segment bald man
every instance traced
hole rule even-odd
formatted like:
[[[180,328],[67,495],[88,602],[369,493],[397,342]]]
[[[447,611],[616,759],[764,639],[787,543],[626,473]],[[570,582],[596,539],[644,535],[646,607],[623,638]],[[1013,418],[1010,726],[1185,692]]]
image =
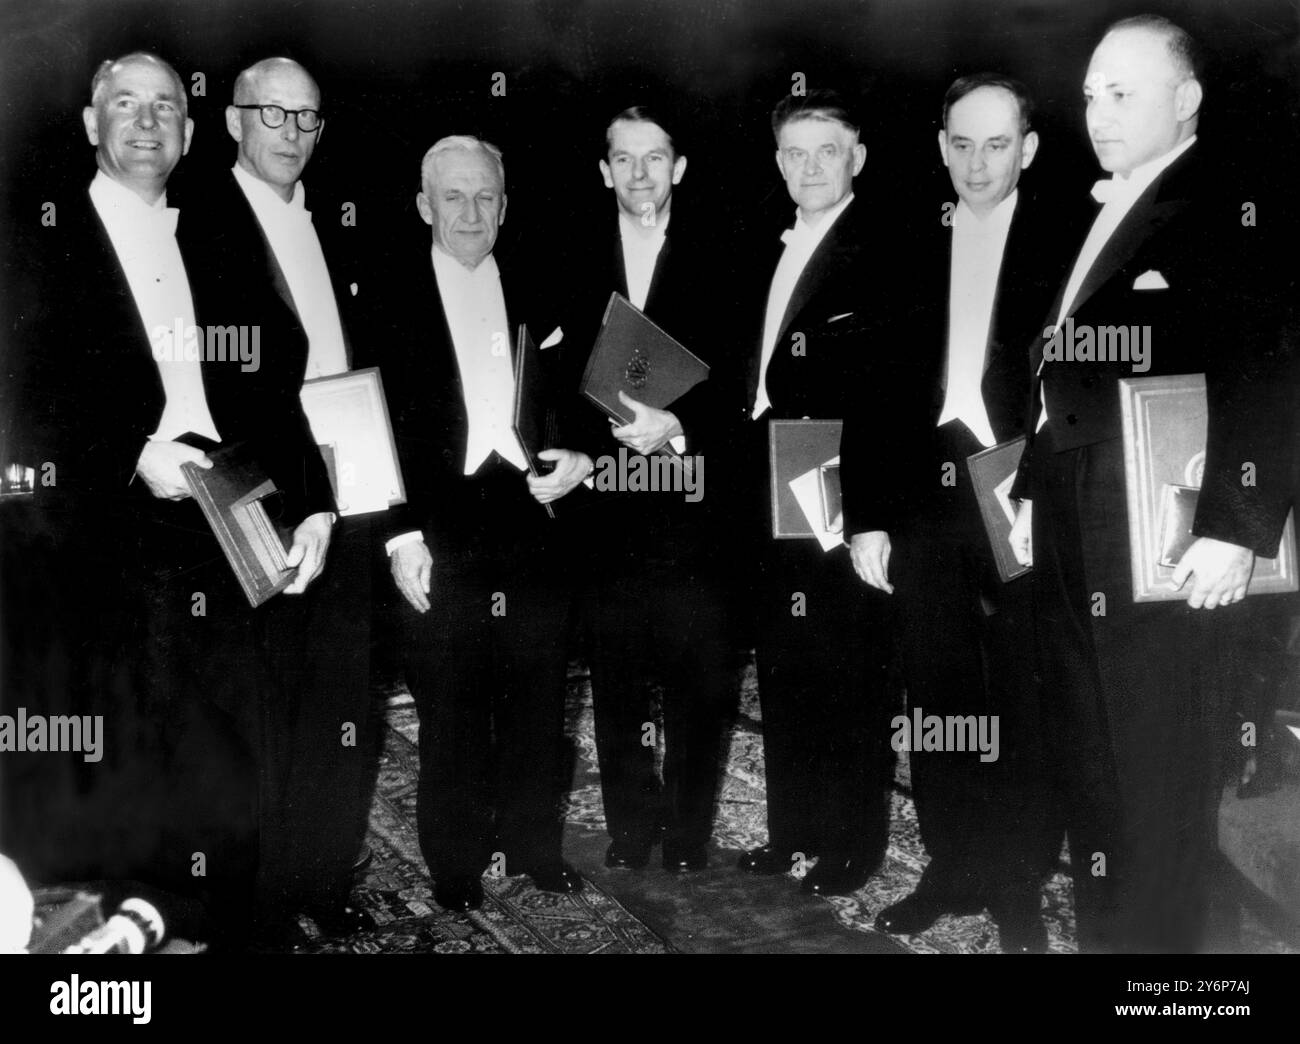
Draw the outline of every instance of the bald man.
[[[374,926],[367,914],[349,902],[353,864],[366,829],[366,783],[372,778],[369,741],[370,547],[368,518],[335,519],[321,582],[300,598],[275,598],[257,613],[276,683],[261,704],[261,836],[258,881],[258,910],[272,940],[293,941],[295,915],[305,912],[330,934],[341,935]],[[320,87],[306,69],[289,58],[266,58],[239,73],[225,114],[227,131],[236,144],[236,160],[228,175],[202,193],[204,223],[194,229],[197,297],[223,323],[260,328],[258,369],[244,376],[251,416],[274,416],[284,402],[297,400],[304,380],[346,373],[354,363],[352,331],[361,325],[355,306],[361,278],[350,268],[358,255],[338,207],[307,209],[302,175],[323,133]]]
[[[1226,721],[1225,649],[1237,627],[1256,556],[1275,557],[1290,498],[1289,364],[1270,313],[1272,275],[1259,266],[1261,242],[1242,221],[1242,203],[1258,196],[1238,172],[1213,169],[1197,134],[1204,90],[1193,40],[1164,18],[1142,15],[1112,25],[1093,53],[1083,84],[1088,132],[1104,177],[1092,190],[1100,206],[1035,345],[1031,439],[1014,494],[1023,500],[1011,538],[1019,559],[1032,563],[1044,717],[1066,803],[1081,950],[1120,952],[1192,952],[1203,946],[1216,848],[1216,817],[1222,783],[1218,756]],[[1199,373],[1207,378],[1208,436],[1192,543],[1173,572],[1182,600],[1135,605],[1132,594],[1119,381],[1124,378]],[[1149,347],[1143,363],[1077,360],[1058,351],[1051,334],[1069,318],[1075,329],[1116,326],[1143,329]]]
[[[168,182],[193,137],[184,84],[169,64],[152,54],[134,53],[99,66],[82,120],[99,169],[86,190],[57,197],[58,217],[32,261],[39,288],[22,341],[28,361],[18,458],[43,463],[55,480],[34,498],[46,554],[26,565],[41,574],[42,600],[57,607],[63,660],[43,682],[47,711],[104,716],[101,757],[74,763],[76,788],[68,807],[42,788],[13,792],[20,818],[4,816],[6,832],[28,826],[32,833],[2,839],[34,878],[138,878],[207,900],[217,928],[241,943],[250,901],[256,839],[256,705],[270,684],[257,621],[184,479],[182,463],[212,466],[201,444],[244,442],[285,495],[283,521],[295,527],[289,560],[300,568],[284,598],[300,594],[317,577],[328,540],[332,502],[326,474],[296,395],[268,400],[254,374],[225,352],[192,354],[173,331],[228,321],[198,289],[197,268],[204,249],[186,238],[198,210],[169,207]],[[59,363],[49,347],[78,345],[76,366]]]

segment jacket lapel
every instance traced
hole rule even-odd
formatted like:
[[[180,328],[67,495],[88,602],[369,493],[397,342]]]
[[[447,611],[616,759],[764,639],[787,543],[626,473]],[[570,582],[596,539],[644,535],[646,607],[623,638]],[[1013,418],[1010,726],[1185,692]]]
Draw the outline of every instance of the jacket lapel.
[[[861,247],[860,239],[852,235],[852,222],[856,208],[856,199],[837,218],[805,266],[796,284],[783,318],[776,344],[780,345],[814,298],[818,289],[826,284],[828,275],[850,261]]]
[[[1195,150],[1193,146],[1155,179],[1136,201],[1102,249],[1083,281],[1068,314],[1076,315],[1087,301],[1117,273],[1158,230],[1184,210],[1189,200],[1176,190],[1180,175],[1186,171]],[[1059,299],[1056,308],[1059,313]]]
[[[106,228],[87,193],[84,204],[88,212],[86,219],[92,229],[101,265],[101,278],[91,278],[90,283],[104,288],[104,296],[116,313],[116,317],[99,313],[103,328],[109,330],[139,330],[139,337],[132,339],[141,349],[124,362],[138,372],[139,379],[145,382],[148,389],[142,409],[150,413],[150,421],[155,427],[165,404],[165,395],[160,372],[152,353],[152,347],[144,330],[143,321],[123,268]],[[142,389],[136,385],[132,395],[137,397]],[[96,314],[97,310],[88,309],[86,314]],[[92,341],[96,346],[110,342]]]

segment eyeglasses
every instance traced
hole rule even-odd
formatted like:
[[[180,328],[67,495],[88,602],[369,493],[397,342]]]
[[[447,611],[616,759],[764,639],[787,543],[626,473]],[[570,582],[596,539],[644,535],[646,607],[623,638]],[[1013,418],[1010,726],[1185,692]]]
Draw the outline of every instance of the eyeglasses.
[[[268,105],[246,104],[232,106],[238,109],[258,110],[263,124],[270,129],[276,129],[283,126],[288,116],[293,114],[299,132],[313,133],[320,127],[321,119],[318,110],[310,109],[289,110],[279,105]]]

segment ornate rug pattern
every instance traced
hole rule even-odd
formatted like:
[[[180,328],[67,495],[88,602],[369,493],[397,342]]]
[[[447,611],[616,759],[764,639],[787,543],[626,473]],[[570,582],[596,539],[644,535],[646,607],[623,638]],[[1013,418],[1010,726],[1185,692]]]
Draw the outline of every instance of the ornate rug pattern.
[[[386,692],[385,733],[368,840],[375,856],[354,894],[380,925],[377,930],[341,943],[321,936],[310,921],[301,922],[311,941],[305,949],[316,952],[674,953],[674,947],[588,878],[586,890],[576,897],[539,892],[526,877],[484,877],[485,903],[481,909],[461,916],[437,908],[417,839],[415,811],[418,721],[409,696],[400,684]],[[755,670],[751,659],[740,674],[738,710],[728,738],[728,751],[712,838],[718,846],[735,854],[766,842],[763,746]],[[855,895],[820,899],[845,931],[872,933],[875,914],[913,890],[927,861],[920,839],[904,753],[896,769],[890,841],[884,867]],[[589,678],[580,666],[571,667],[567,698],[567,733],[575,747],[577,766],[565,813],[568,826],[604,834],[604,822],[596,758]],[[998,930],[988,914],[943,918],[926,933],[893,938],[914,953],[998,953]],[[1071,882],[1063,853],[1062,866],[1044,888],[1043,913],[1052,953],[1076,951]],[[1242,938],[1243,950],[1284,952],[1288,949],[1247,916]]]
[[[767,842],[762,733],[755,667],[751,659],[741,675],[739,709],[728,740],[728,754],[715,817],[713,841],[721,847],[738,853]],[[892,803],[890,842],[884,866],[860,891],[849,897],[829,897],[818,900],[831,906],[838,921],[847,929],[874,933],[872,923],[879,910],[912,892],[927,861],[919,835],[914,804],[910,797],[906,754],[900,755]],[[929,931],[915,936],[892,937],[916,953],[999,953],[997,928],[988,914],[944,918]],[[1075,952],[1071,880],[1062,870],[1052,877],[1045,889],[1044,916],[1052,952]],[[594,734],[589,685],[585,676],[571,676],[569,717],[584,764],[595,765]],[[594,771],[571,792],[567,820],[595,829],[604,830],[598,778]]]

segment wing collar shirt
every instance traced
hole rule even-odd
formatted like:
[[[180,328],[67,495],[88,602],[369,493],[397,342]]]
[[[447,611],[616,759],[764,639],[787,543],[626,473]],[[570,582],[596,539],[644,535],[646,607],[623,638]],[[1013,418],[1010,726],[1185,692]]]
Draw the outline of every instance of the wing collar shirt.
[[[774,274],[766,308],[758,384],[752,416],[755,421],[772,406],[766,387],[766,376],[793,292],[805,267],[833,224],[853,200],[854,195],[851,191],[846,198],[825,214],[817,226],[810,226],[804,219],[801,211],[797,210],[794,227],[783,232],[781,237],[785,247]]]
[[[948,341],[945,402],[938,423],[942,424],[955,419],[963,421],[986,448],[995,443],[981,389],[989,335],[1003,255],[1019,192],[1015,190],[983,221],[963,202],[959,202],[954,215],[950,273]]]
[[[347,372],[348,366],[344,335],[327,264],[309,211],[305,208],[305,188],[300,180],[295,185],[292,198],[287,204],[265,183],[236,164],[232,169],[235,179],[248,201],[265,235],[288,284],[295,308],[309,341],[306,375],[308,379]]]
[[[1135,168],[1127,178],[1115,176],[1097,181],[1092,190],[1093,197],[1103,204],[1075,263],[1056,322],[1058,326],[1072,310],[1075,299],[1086,277],[1105,245],[1136,201],[1165,169],[1195,143],[1197,135],[1193,134],[1189,139],[1163,156]]]
[[[506,307],[497,264],[491,254],[471,271],[436,245],[432,249],[432,262],[460,373],[468,421],[468,433],[464,475],[473,475],[493,451],[522,471],[527,467],[526,459],[511,426],[513,412],[514,382]]]
[[[202,333],[196,328],[193,302],[188,278],[175,236],[178,210],[167,207],[165,193],[153,206],[146,203],[137,195],[99,170],[88,188],[91,201],[106,229],[129,286],[159,370],[166,403],[152,440],[172,440],[188,431],[215,440],[220,438],[206,402],[201,366]]]
[[[639,309],[644,310],[657,261],[665,241],[668,215],[655,223],[649,236],[642,235],[637,226],[637,220],[620,211],[619,227],[629,300]]]
[[[1095,220],[1076,260],[1064,293],[1055,326],[1059,326],[1072,311],[1078,293],[1086,277],[1106,244],[1136,201],[1164,170],[1196,142],[1198,135],[1194,135],[1161,157],[1135,168],[1126,179],[1116,175],[1097,181],[1092,188],[1093,197],[1103,205]],[[1048,399],[1045,383],[1042,392],[1042,409],[1036,430],[1041,430],[1048,420]]]

